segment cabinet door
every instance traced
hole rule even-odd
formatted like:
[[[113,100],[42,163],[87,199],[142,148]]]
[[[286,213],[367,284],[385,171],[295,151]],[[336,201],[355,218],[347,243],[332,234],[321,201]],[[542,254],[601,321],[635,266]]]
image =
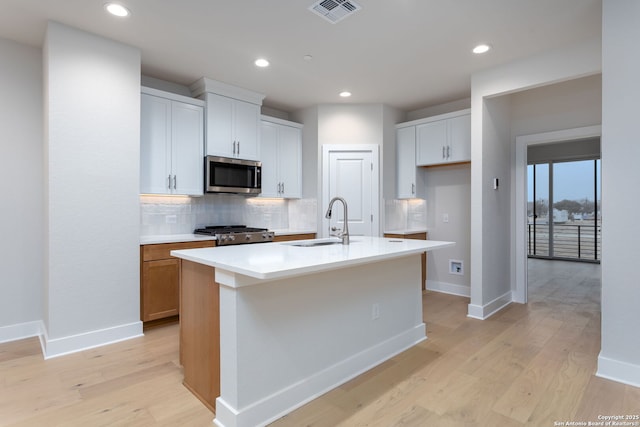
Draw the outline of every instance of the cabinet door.
[[[142,321],[147,321],[159,319],[179,314],[179,260],[175,258],[169,259],[143,262],[143,269],[141,287],[141,291]]]
[[[262,180],[262,188],[261,197],[280,197],[280,190],[278,172],[278,153],[278,126],[268,122],[261,122],[261,144]]]
[[[170,194],[169,177],[171,173],[171,100],[145,94],[141,94],[141,123],[140,136],[141,140],[140,153],[140,192],[144,194]]]
[[[259,160],[259,151],[258,147],[259,139],[260,108],[258,105],[238,100],[234,100],[234,140],[236,143],[236,157],[243,159],[255,160]]]
[[[280,182],[282,183],[281,196],[287,198],[301,198],[302,194],[301,171],[301,130],[290,126],[279,126],[278,158]]]
[[[207,121],[206,130],[206,151],[207,155],[214,155],[226,157],[236,157],[234,152],[233,117],[234,99],[210,93],[206,93],[206,100]]]
[[[191,195],[203,195],[203,157],[204,144],[203,137],[203,107],[172,101],[172,171],[174,178],[172,190],[174,194]]]
[[[416,160],[416,129],[414,125],[408,127],[397,129],[397,197],[401,199],[416,198],[416,175],[417,171]]]
[[[449,162],[462,162],[471,160],[471,122],[470,115],[465,115],[448,119],[448,135],[450,151],[448,159]]]
[[[416,161],[419,166],[438,164],[446,162],[447,128],[447,120],[438,121],[427,123],[416,126]]]

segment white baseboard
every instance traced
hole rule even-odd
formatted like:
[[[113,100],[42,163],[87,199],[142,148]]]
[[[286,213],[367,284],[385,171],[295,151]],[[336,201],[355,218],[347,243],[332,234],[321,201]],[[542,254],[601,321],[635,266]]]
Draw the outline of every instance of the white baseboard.
[[[455,295],[459,296],[470,297],[470,287],[468,286],[461,285],[431,280],[426,280],[426,289],[432,291]]]
[[[640,387],[640,365],[628,363],[605,357],[600,354],[598,358],[598,366],[596,376],[636,387]]]
[[[500,310],[508,305],[512,302],[512,293],[513,292],[509,291],[502,295],[497,298],[486,304],[481,306],[473,304],[468,304],[468,317],[484,320],[488,318]]]
[[[42,322],[38,320],[0,327],[0,343],[15,341],[36,336],[40,336],[42,333]]]
[[[398,354],[426,339],[425,324],[421,323],[411,329],[391,338],[300,381],[276,392],[253,404],[241,409],[234,408],[219,396],[216,401],[216,417],[213,423],[219,427],[227,427],[264,426],[278,419],[288,413]]]
[[[89,349],[133,338],[139,337],[143,335],[142,321],[138,321],[131,323],[70,336],[53,339],[49,338],[47,334],[46,328],[43,328],[43,351],[45,359],[56,357]]]

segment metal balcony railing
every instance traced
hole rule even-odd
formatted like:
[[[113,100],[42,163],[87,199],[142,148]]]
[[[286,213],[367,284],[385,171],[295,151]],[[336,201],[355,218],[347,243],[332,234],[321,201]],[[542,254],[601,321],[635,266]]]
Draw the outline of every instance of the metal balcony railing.
[[[553,224],[552,229],[553,230],[551,239],[549,235],[549,224],[537,224],[530,223],[528,226],[528,255],[531,257],[550,258],[599,262],[601,254],[601,224]]]

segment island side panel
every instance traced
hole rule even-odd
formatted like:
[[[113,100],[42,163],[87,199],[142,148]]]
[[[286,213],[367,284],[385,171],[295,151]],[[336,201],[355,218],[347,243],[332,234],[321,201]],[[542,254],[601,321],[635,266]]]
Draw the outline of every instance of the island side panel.
[[[181,260],[181,273],[180,294],[181,298],[180,333],[180,356],[184,372],[184,385],[191,391],[210,409],[215,413],[215,400],[220,394],[220,341],[219,302],[219,285],[214,281],[215,268],[184,260]]]
[[[425,328],[422,318],[421,285],[421,258],[419,253],[408,256],[236,288],[220,285],[221,317],[221,396],[217,401],[216,424],[223,426],[250,427],[270,422],[425,339]]]

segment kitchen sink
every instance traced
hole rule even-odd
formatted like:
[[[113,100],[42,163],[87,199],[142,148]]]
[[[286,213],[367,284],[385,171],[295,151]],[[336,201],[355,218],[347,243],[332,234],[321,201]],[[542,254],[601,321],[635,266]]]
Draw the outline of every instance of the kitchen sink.
[[[293,242],[287,242],[282,244],[291,246],[302,247],[311,247],[331,245],[340,245],[342,244],[341,240],[331,239],[316,239],[314,240],[309,240]]]

